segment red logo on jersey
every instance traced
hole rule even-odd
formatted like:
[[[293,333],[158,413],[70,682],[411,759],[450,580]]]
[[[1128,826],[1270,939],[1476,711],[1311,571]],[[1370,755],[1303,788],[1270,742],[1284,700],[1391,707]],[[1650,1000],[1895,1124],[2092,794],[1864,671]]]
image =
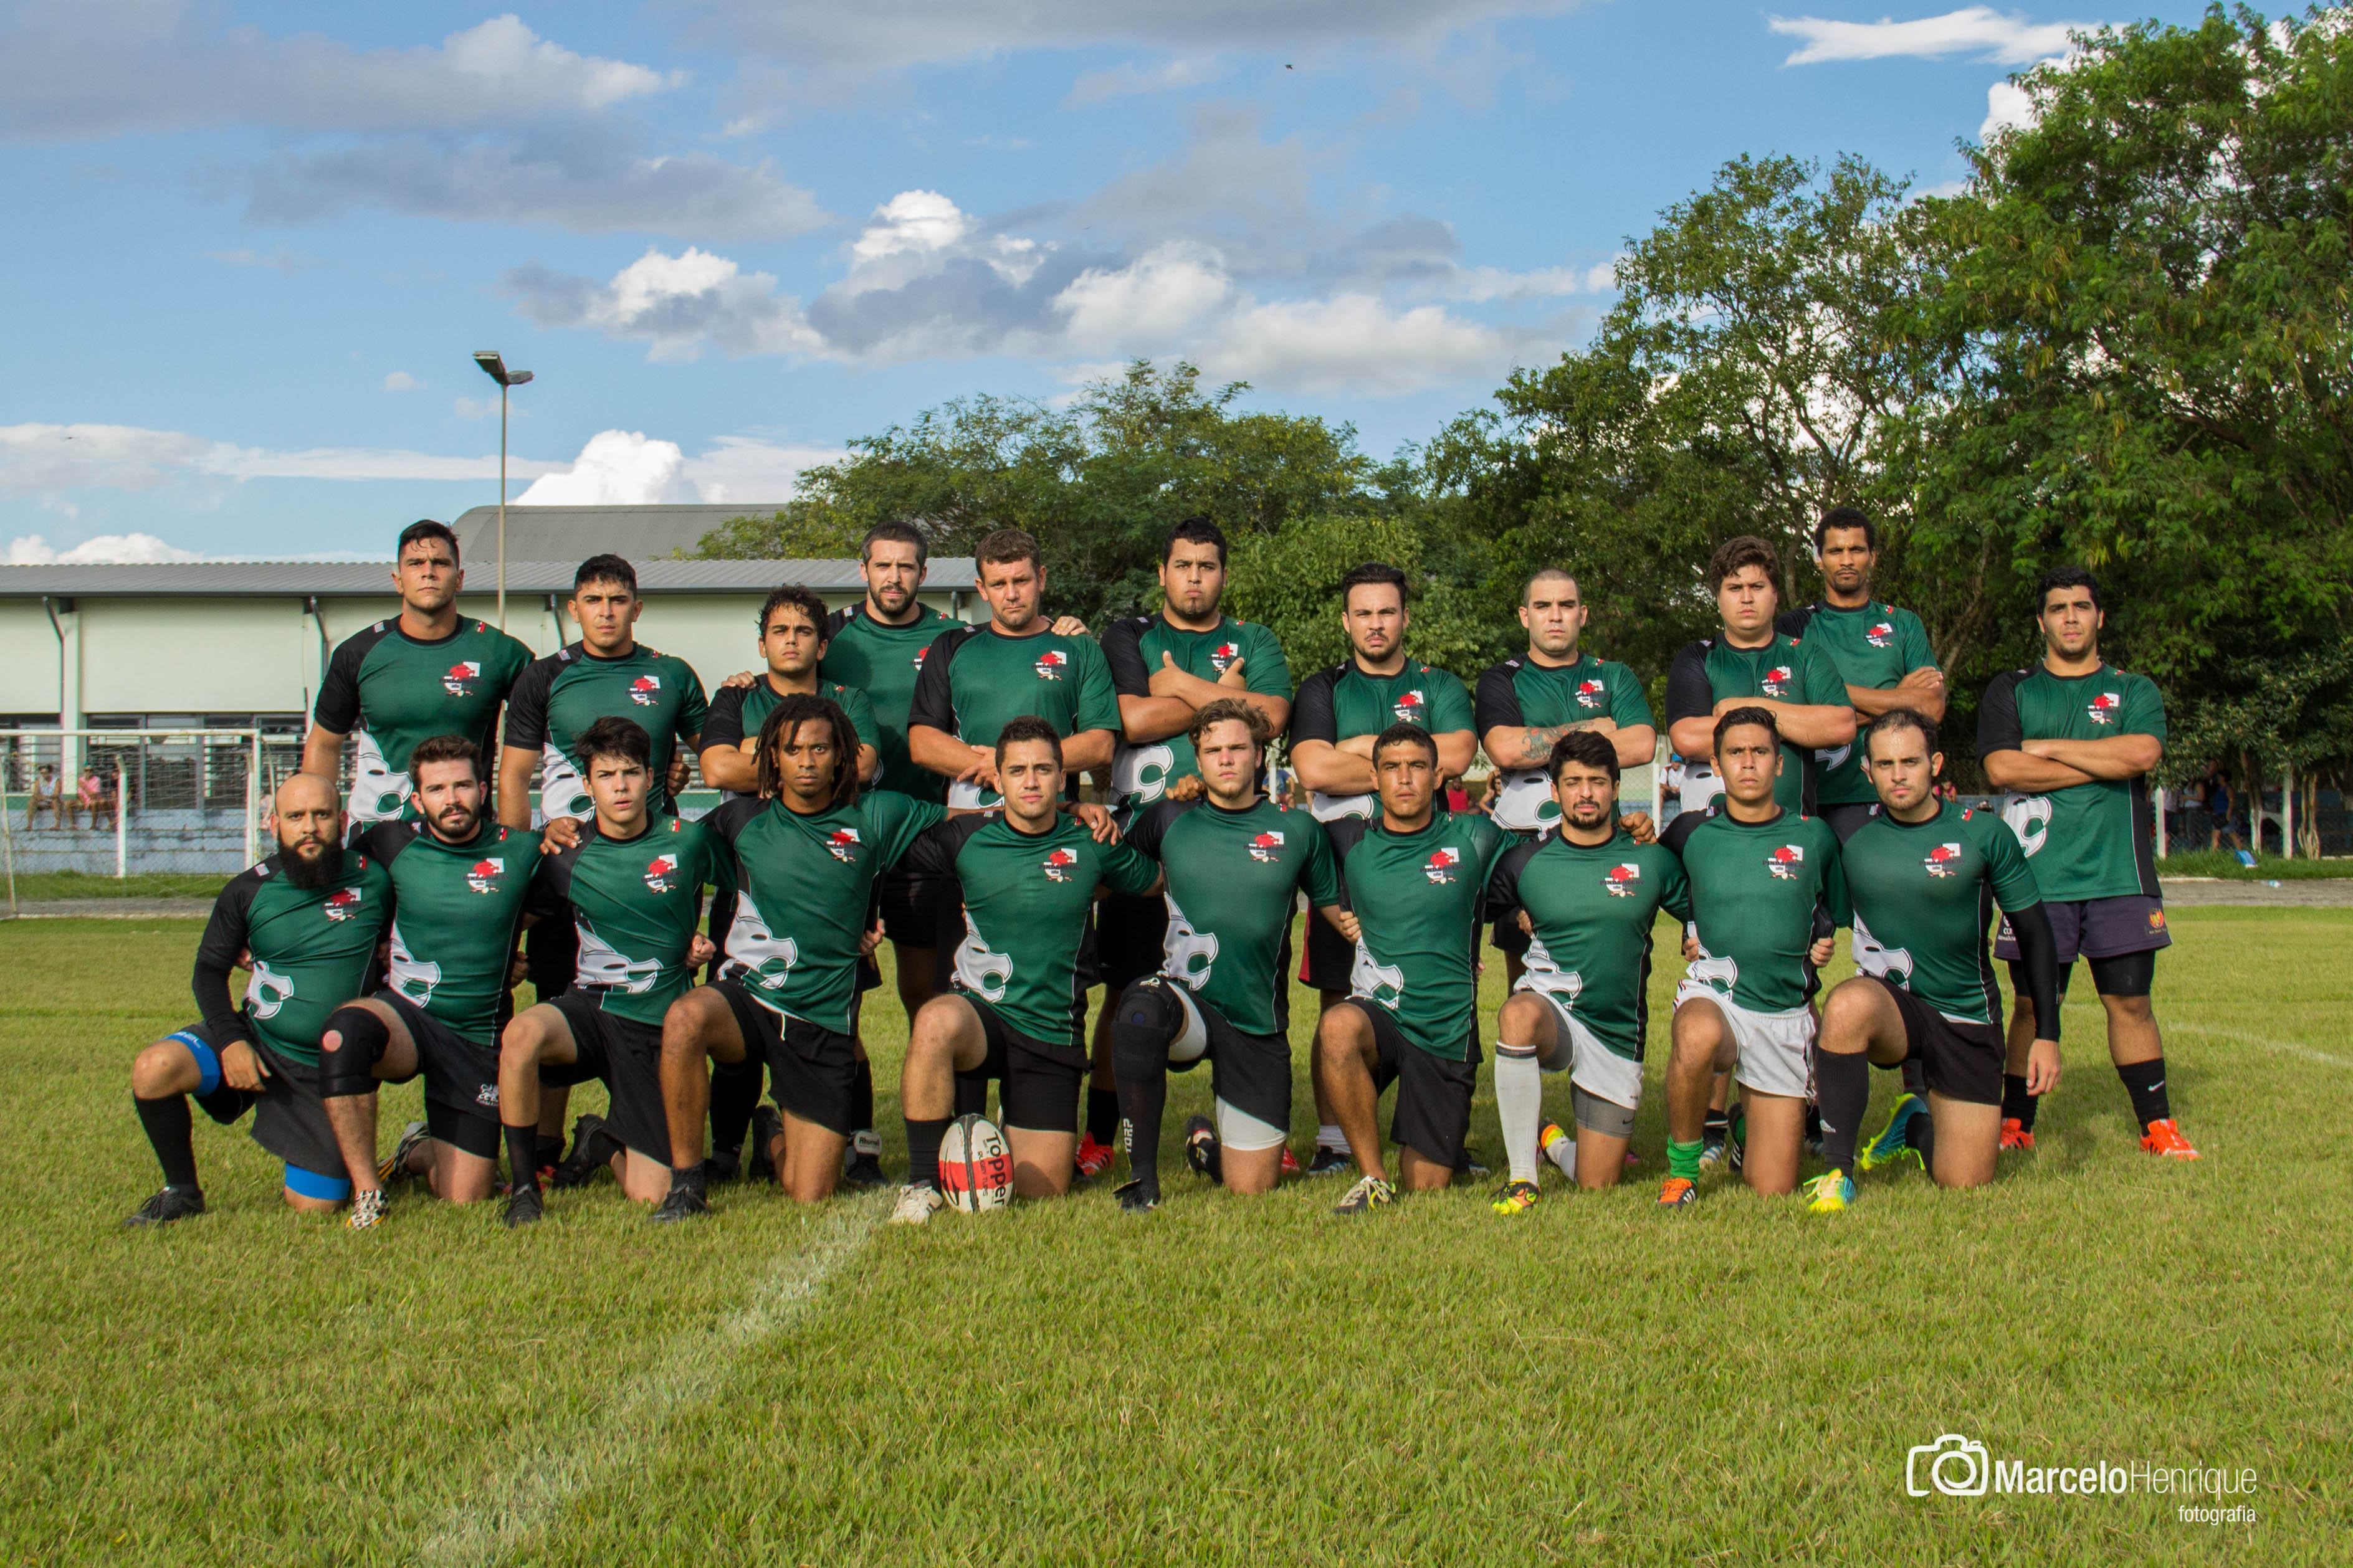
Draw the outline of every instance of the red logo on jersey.
[[[1069,848],[1057,848],[1050,852],[1042,864],[1047,879],[1056,882],[1068,882],[1071,879],[1071,868],[1076,865],[1077,858]]]
[[[1884,648],[1891,646],[1894,636],[1894,629],[1891,623],[1880,622],[1871,626],[1865,633],[1866,640],[1870,646],[1878,648]]]
[[[472,689],[469,683],[480,678],[481,667],[479,661],[467,660],[454,664],[444,675],[442,683],[450,696],[462,698],[470,695]]]
[[[660,855],[649,861],[644,873],[644,879],[649,889],[658,893],[669,892],[673,885],[670,879],[679,871],[679,862],[675,856]]]
[[[2088,717],[2096,724],[2106,725],[2114,723],[2121,706],[2120,694],[2114,692],[2102,692],[2094,697],[2088,706]]]
[[[1932,847],[1924,863],[1928,875],[1941,879],[1949,878],[1953,873],[1953,866],[1961,859],[1962,850],[1958,842],[1947,842]]]
[[[1050,680],[1060,680],[1069,663],[1068,656],[1060,650],[1049,650],[1037,660],[1034,668],[1040,679]]]
[[[855,851],[861,842],[856,828],[845,827],[832,831],[828,841],[828,852],[837,859],[849,864],[855,864]]]
[[[1787,695],[1788,687],[1793,679],[1793,670],[1789,666],[1780,665],[1765,671],[1760,683],[1764,696],[1781,699]]]
[[[1240,656],[1238,645],[1229,642],[1219,645],[1210,655],[1212,667],[1221,675]]]
[[[912,661],[915,668],[920,671],[923,665],[928,650],[928,644],[923,647],[918,648],[915,652]]]
[[[350,919],[363,901],[363,891],[357,888],[343,888],[329,894],[323,903],[324,913],[330,921],[342,921]]]
[[[1639,866],[1630,864],[1621,864],[1612,868],[1605,876],[1604,888],[1610,895],[1622,898],[1633,896],[1641,874]]]
[[[659,677],[652,675],[643,675],[636,679],[630,685],[630,697],[638,705],[651,706],[657,702],[660,687]]]
[[[497,879],[504,872],[503,858],[482,859],[470,868],[466,874],[468,884],[475,892],[487,894],[497,890]]]
[[[1461,862],[1459,848],[1452,847],[1445,847],[1438,849],[1431,854],[1425,867],[1425,872],[1430,883],[1443,885],[1457,880],[1457,869]]]
[[[1263,862],[1274,862],[1278,858],[1277,853],[1285,843],[1282,832],[1270,830],[1260,833],[1250,843],[1249,851],[1252,859]]]
[[[1767,864],[1771,874],[1778,879],[1794,879],[1804,858],[1802,847],[1795,845],[1784,845],[1770,852]]]
[[[1605,683],[1600,679],[1586,679],[1579,683],[1576,696],[1580,705],[1587,708],[1598,709],[1601,707],[1606,694]]]
[[[1418,720],[1426,705],[1426,695],[1421,689],[1416,689],[1402,693],[1398,699],[1393,709],[1395,719],[1400,722],[1410,722]]]

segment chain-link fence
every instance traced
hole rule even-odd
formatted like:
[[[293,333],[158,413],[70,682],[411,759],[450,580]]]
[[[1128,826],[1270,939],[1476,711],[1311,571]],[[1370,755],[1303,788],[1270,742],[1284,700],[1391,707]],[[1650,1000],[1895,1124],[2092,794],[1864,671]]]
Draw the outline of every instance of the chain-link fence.
[[[65,871],[110,878],[160,871],[233,875],[267,850],[267,806],[277,782],[301,766],[301,737],[266,734],[256,730],[47,730],[0,731],[0,847],[5,847],[10,878]]]

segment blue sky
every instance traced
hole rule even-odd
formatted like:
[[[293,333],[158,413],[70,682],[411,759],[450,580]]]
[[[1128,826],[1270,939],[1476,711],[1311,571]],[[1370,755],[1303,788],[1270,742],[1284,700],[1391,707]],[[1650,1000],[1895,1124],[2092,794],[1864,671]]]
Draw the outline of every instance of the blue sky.
[[[1933,188],[1965,173],[1955,147],[2007,110],[2007,74],[2065,52],[2065,29],[2141,14],[1860,5],[1529,0],[682,0],[525,9],[71,0],[0,13],[0,171],[15,221],[3,268],[16,301],[0,374],[0,531],[14,561],[385,553],[398,525],[496,500],[496,389],[469,360],[490,346],[539,378],[515,394],[513,493],[547,500],[773,500],[843,442],[968,391],[1054,398],[1134,354],[1193,357],[1215,379],[1248,379],[1253,403],[1346,419],[1383,456],[1485,398],[1514,364],[1543,363],[1589,333],[1621,242],[1740,153],[1859,153]]]

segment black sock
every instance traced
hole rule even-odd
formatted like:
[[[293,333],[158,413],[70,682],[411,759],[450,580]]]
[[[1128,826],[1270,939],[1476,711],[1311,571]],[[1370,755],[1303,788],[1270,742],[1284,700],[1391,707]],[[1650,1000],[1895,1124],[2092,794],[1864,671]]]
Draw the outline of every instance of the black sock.
[[[910,1117],[906,1121],[909,1158],[909,1185],[938,1187],[939,1147],[952,1119],[916,1119]]]
[[[1725,1140],[1728,1133],[1729,1115],[1727,1111],[1711,1109],[1706,1114],[1704,1125],[1703,1142]]]
[[[1906,1058],[1900,1066],[1902,1087],[1905,1092],[1925,1098],[1926,1093],[1925,1072],[1925,1061],[1915,1056]]]
[[[1814,1047],[1815,1085],[1819,1106],[1824,1166],[1854,1173],[1857,1138],[1869,1100],[1869,1062],[1865,1054],[1834,1052]]]
[[[1166,1042],[1153,1036],[1127,1041],[1115,1026],[1113,1050],[1118,1087],[1115,1098],[1128,1125],[1128,1162],[1132,1176],[1137,1181],[1156,1186],[1157,1161],[1166,1091]]]
[[[1086,1132],[1099,1144],[1109,1148],[1117,1138],[1120,1117],[1119,1100],[1115,1090],[1089,1087],[1087,1099]]]
[[[2118,1065],[2116,1070],[2131,1098],[2136,1118],[2145,1131],[2153,1121],[2170,1119],[2169,1100],[2165,1085],[2165,1062],[2161,1056],[2147,1061]]]
[[[734,1063],[714,1063],[711,1081],[709,1115],[714,1151],[734,1152],[742,1150],[762,1089],[762,1063],[748,1053],[744,1060]]]
[[[511,1186],[516,1191],[539,1185],[540,1162],[543,1157],[535,1125],[508,1125],[503,1129],[511,1172]]]
[[[541,1137],[533,1127],[532,1142],[528,1147],[534,1163],[533,1170],[551,1169],[561,1163],[565,1154],[565,1141],[562,1135]],[[515,1143],[511,1137],[509,1145],[511,1160],[515,1149],[522,1146]]]
[[[1906,1128],[1906,1143],[1919,1153],[1925,1168],[1933,1174],[1934,1165],[1935,1125],[1933,1114],[1924,1110],[1911,1118]]]
[[[969,1076],[960,1073],[956,1075],[955,1109],[956,1115],[973,1114],[985,1115],[987,1108],[988,1078],[976,1074]]]
[[[2024,1076],[2005,1073],[2002,1106],[2002,1115],[2005,1120],[2018,1120],[2024,1131],[2031,1131],[2034,1125],[2039,1106],[2039,1096],[2031,1095],[2027,1089],[2027,1080]]]
[[[854,1131],[860,1132],[871,1131],[874,1126],[874,1090],[871,1060],[861,1058],[858,1063],[853,1085],[851,1113]]]
[[[198,1186],[192,1141],[192,1117],[185,1095],[174,1094],[158,1099],[133,1098],[136,1110],[169,1185],[193,1190]]]

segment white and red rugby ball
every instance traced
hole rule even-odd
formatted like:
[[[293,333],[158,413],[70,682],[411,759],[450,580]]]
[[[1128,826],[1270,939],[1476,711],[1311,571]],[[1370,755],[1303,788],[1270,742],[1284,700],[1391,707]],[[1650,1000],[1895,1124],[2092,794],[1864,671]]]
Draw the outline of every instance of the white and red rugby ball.
[[[1008,1206],[1013,1194],[1013,1163],[1001,1130],[983,1114],[968,1113],[957,1118],[944,1131],[940,1148],[938,1172],[941,1190],[951,1205],[968,1214]]]

